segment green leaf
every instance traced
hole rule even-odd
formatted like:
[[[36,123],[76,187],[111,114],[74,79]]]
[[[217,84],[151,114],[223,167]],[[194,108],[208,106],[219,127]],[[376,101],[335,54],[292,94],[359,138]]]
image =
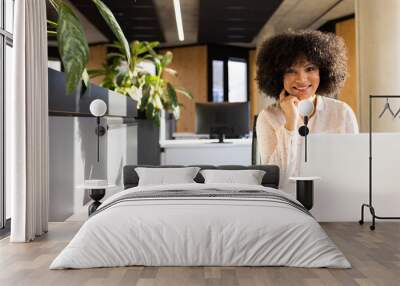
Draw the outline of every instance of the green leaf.
[[[154,53],[155,53],[153,49],[159,45],[161,43],[157,42],[142,42],[142,44],[137,50],[137,55],[141,55],[141,54],[149,52]]]
[[[173,108],[172,110],[174,118],[177,120],[180,118],[180,111],[181,113],[180,109],[180,105],[178,105],[174,107]]]
[[[85,69],[87,68],[85,68],[82,74],[82,80],[87,88],[89,86],[89,82],[90,78],[87,70]]]
[[[141,50],[142,50],[144,45],[143,44],[142,42],[137,41],[133,41],[130,45],[131,49],[132,57],[135,57],[136,58],[139,54]]]
[[[160,42],[156,41],[152,41],[154,42],[145,42],[145,43],[147,47],[152,49],[160,45]]]
[[[59,25],[55,22],[50,20],[47,20],[47,23],[51,26],[56,27]]]
[[[176,77],[178,73],[177,72],[176,70],[169,68],[165,68],[164,71]]]
[[[153,47],[155,47],[159,45],[159,42],[143,42],[143,44],[146,48],[147,50],[153,57],[154,58],[158,57],[158,54],[154,51]]]
[[[154,115],[152,121],[153,119],[153,123],[158,127],[160,126],[160,120],[161,114],[160,110],[157,110]]]
[[[149,102],[150,96],[150,87],[148,86],[144,86],[142,89],[142,96],[140,101],[138,105],[138,108],[142,110],[146,110],[148,102]]]
[[[146,117],[149,119],[153,119],[154,117],[154,105],[151,103],[150,103],[146,105]]]
[[[64,67],[66,79],[66,93],[71,94],[76,88],[80,82],[86,65],[88,62],[89,49],[83,28],[78,18],[74,13],[71,8],[62,2],[53,0],[56,4],[58,8],[58,15],[59,13],[57,32],[58,48]]]
[[[167,66],[172,62],[173,56],[172,52],[168,51],[162,56],[161,60],[163,67],[166,67]]]
[[[129,44],[120,26],[116,20],[112,12],[102,1],[98,0],[92,0],[92,1],[97,7],[100,13],[105,21],[116,37],[123,48],[123,50],[126,56],[128,62],[130,65],[131,59],[131,55],[130,51]]]
[[[193,95],[188,91],[187,91],[180,89],[175,89],[176,91],[177,92],[185,96],[190,99],[193,99]]]
[[[156,109],[161,109],[163,108],[163,104],[160,96],[158,95],[157,95],[153,97],[153,103]]]
[[[150,55],[151,54],[147,54],[143,56],[143,59],[151,59],[149,60],[154,61],[154,56]]]
[[[107,72],[103,69],[89,69],[91,70],[87,70],[89,77],[92,78],[99,76],[107,74],[105,73]]]
[[[137,88],[134,86],[131,87],[126,89],[126,91],[131,98],[135,101],[140,102],[141,100],[142,95],[138,88]]]
[[[120,43],[119,42],[115,42],[112,44],[105,44],[105,47],[110,48],[115,48],[121,51],[123,51],[123,49]]]
[[[172,84],[168,82],[167,85],[167,93],[170,99],[172,106],[176,106],[178,105],[178,101],[175,89],[172,85]]]
[[[153,61],[156,67],[156,72],[157,76],[160,76],[163,68],[162,65],[162,64],[159,58],[155,57],[157,58],[153,58]]]
[[[126,59],[125,55],[120,53],[108,53],[106,56],[107,60],[108,59],[116,57],[124,59]]]
[[[57,32],[56,31],[52,31],[48,30],[47,33],[49,35],[57,35]]]

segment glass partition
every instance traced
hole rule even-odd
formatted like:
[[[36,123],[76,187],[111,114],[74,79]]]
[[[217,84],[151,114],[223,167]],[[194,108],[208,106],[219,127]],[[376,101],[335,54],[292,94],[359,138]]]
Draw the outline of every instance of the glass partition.
[[[230,102],[247,102],[248,95],[247,94],[247,64],[245,60],[233,60],[229,59],[228,62],[228,81],[229,85],[228,100]]]
[[[213,102],[223,102],[224,100],[224,62],[219,60],[213,60],[212,63],[212,85],[213,83],[212,90]]]

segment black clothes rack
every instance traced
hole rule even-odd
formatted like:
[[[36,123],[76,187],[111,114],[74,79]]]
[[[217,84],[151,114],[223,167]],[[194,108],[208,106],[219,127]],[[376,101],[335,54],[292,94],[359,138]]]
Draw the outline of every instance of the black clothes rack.
[[[372,216],[372,224],[370,227],[371,230],[375,230],[375,220],[378,219],[385,220],[389,220],[400,219],[400,217],[384,217],[376,215],[375,210],[373,206],[372,199],[372,103],[373,99],[379,99],[400,98],[400,95],[370,95],[369,98],[369,204],[364,203],[361,207],[361,219],[358,221],[361,226],[364,222],[364,207],[368,207]]]

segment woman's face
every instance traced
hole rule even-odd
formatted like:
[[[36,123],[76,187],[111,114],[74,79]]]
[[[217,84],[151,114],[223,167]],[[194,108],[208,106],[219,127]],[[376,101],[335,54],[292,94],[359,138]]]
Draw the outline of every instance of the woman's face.
[[[314,96],[318,87],[320,82],[319,69],[318,67],[303,57],[292,66],[285,71],[283,78],[283,84],[285,89],[289,94],[294,96],[301,100],[310,98]]]

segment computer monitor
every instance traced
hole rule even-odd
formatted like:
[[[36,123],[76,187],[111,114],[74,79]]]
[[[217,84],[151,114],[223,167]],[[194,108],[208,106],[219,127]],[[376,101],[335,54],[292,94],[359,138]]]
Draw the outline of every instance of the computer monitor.
[[[231,103],[225,103],[196,103],[196,133],[201,134],[209,134],[212,139],[213,135],[217,135],[221,142],[225,138],[241,138],[249,133],[249,102]]]

